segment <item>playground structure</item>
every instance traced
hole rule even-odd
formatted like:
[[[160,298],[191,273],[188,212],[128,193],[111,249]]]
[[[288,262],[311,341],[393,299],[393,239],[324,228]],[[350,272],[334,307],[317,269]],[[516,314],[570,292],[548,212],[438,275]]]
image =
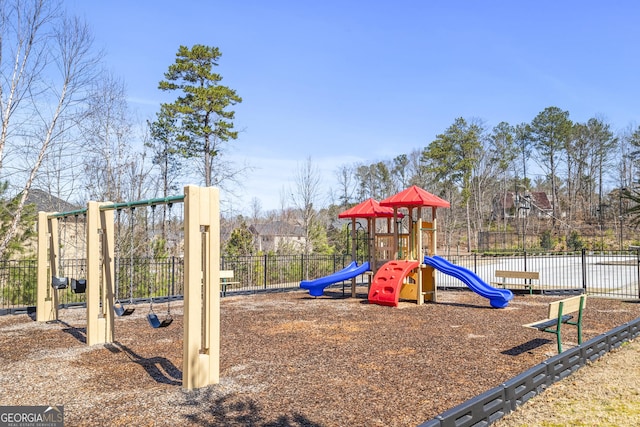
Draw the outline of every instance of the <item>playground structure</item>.
[[[58,321],[58,291],[65,288],[70,281],[68,276],[63,278],[60,235],[57,219],[77,214],[85,214],[86,244],[86,278],[72,278],[70,282],[82,280],[86,286],[86,341],[88,345],[106,344],[114,342],[115,316],[123,315],[126,309],[116,301],[114,211],[167,204],[184,203],[184,266],[183,389],[193,389],[219,383],[220,323],[220,230],[219,189],[210,187],[185,186],[183,195],[166,198],[124,203],[116,203],[89,201],[86,209],[72,212],[54,213],[40,212],[38,216],[38,274],[36,320],[41,322]],[[171,322],[170,315],[161,320],[151,310],[148,316],[149,324],[155,328],[168,326]]]
[[[381,201],[379,205],[393,209],[393,221],[394,227],[392,237],[394,251],[392,260],[383,259],[384,264],[375,272],[368,296],[369,302],[382,305],[397,306],[400,299],[415,301],[420,305],[427,301],[437,302],[437,291],[435,271],[433,267],[421,262],[421,258],[424,253],[428,255],[435,255],[437,246],[436,234],[437,226],[437,207],[449,208],[450,203],[416,186],[412,186],[395,195]],[[430,218],[423,218],[430,214]]]
[[[412,186],[397,194],[379,202],[370,199],[339,214],[339,218],[348,218],[352,220],[351,228],[352,242],[352,263],[344,269],[328,276],[313,280],[301,282],[300,287],[309,290],[311,296],[320,296],[325,288],[331,284],[351,279],[352,287],[352,296],[355,297],[356,276],[363,274],[373,275],[373,280],[369,282],[368,301],[372,303],[397,307],[400,300],[415,301],[419,306],[426,301],[437,302],[436,270],[454,277],[465,283],[470,289],[489,300],[493,308],[504,308],[513,297],[511,291],[491,287],[471,271],[450,263],[437,255],[437,207],[448,208],[450,203],[416,186]],[[356,260],[356,227],[358,218],[367,219],[368,259],[358,266]],[[377,219],[384,219],[383,224],[378,223]]]

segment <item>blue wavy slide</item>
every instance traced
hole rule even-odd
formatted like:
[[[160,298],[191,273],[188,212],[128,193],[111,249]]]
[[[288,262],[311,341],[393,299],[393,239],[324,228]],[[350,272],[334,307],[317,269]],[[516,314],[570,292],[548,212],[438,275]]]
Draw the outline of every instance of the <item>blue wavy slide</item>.
[[[466,284],[470,289],[481,296],[490,300],[490,305],[495,308],[503,308],[507,306],[509,301],[513,299],[513,293],[507,289],[501,289],[495,288],[489,285],[473,272],[463,267],[451,263],[441,257],[437,256],[429,257],[425,255],[424,264],[431,266],[444,273],[460,280]]]
[[[369,262],[364,262],[362,265],[358,266],[357,262],[353,261],[343,269],[327,276],[313,280],[300,281],[300,288],[308,289],[311,296],[322,296],[325,288],[332,284],[353,278],[370,270]]]

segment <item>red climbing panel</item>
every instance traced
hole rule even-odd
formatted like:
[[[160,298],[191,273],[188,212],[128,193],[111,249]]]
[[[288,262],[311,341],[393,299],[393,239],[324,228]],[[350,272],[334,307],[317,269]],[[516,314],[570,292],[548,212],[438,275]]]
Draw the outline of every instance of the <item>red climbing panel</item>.
[[[390,261],[385,264],[376,272],[371,285],[368,297],[370,303],[397,307],[401,288],[405,278],[411,271],[419,266],[419,261]]]

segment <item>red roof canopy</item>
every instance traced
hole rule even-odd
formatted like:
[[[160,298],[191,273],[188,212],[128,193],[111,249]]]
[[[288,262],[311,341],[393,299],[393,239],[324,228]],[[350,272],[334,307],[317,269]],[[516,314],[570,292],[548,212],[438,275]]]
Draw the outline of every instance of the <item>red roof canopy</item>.
[[[385,207],[380,206],[379,202],[371,198],[339,214],[337,218],[366,218],[389,217],[393,217],[393,208]]]
[[[395,195],[381,201],[380,204],[383,207],[413,207],[417,206],[438,207],[443,207],[450,208],[450,203],[432,194],[421,188],[414,185]]]

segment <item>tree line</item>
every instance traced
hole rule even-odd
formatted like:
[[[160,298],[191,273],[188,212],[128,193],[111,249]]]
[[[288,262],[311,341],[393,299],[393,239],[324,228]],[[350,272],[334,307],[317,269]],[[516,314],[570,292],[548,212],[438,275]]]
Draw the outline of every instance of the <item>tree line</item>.
[[[449,245],[462,244],[468,251],[476,248],[478,231],[514,231],[514,220],[508,221],[508,215],[496,215],[496,209],[508,195],[524,197],[535,191],[546,192],[552,208],[538,226],[561,239],[593,225],[600,228],[622,227],[623,217],[629,225],[637,224],[635,210],[638,200],[636,186],[640,169],[640,127],[616,131],[603,117],[593,117],[584,122],[571,120],[569,112],[552,105],[539,113],[528,123],[510,124],[504,121],[491,128],[479,119],[456,118],[453,123],[424,147],[388,160],[367,164],[342,165],[336,172],[339,186],[333,193],[336,205],[344,208],[371,197],[381,200],[415,184],[451,202],[452,209],[442,209],[439,215]],[[517,212],[511,212],[511,217],[518,217]]]

